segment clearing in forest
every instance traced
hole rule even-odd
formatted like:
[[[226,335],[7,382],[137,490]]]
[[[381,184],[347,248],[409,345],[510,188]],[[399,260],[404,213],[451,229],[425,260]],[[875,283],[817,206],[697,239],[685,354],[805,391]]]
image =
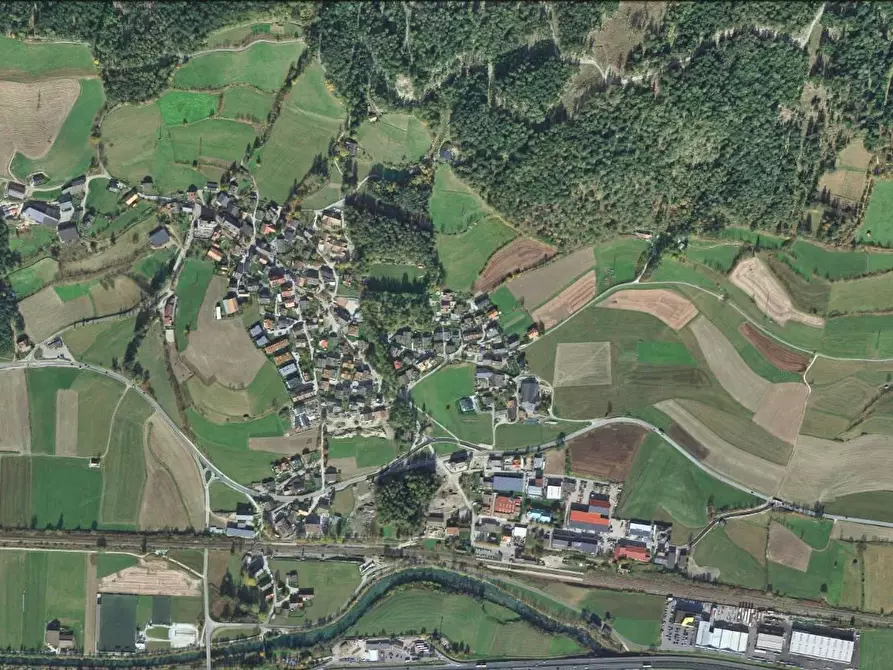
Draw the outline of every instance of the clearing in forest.
[[[673,291],[662,289],[647,289],[643,290],[621,290],[614,293],[597,306],[601,307],[637,311],[650,314],[677,331],[681,329],[698,314],[697,308],[686,298]]]
[[[535,322],[539,323],[547,330],[552,328],[571,316],[581,309],[596,296],[596,277],[595,272],[589,272],[581,277],[551,300],[543,305],[533,312],[532,317]]]
[[[553,384],[556,388],[566,386],[593,386],[608,385],[612,384],[611,365],[611,342],[584,342],[582,343],[561,343],[557,345],[555,360],[554,380]]]
[[[740,261],[729,277],[731,282],[753,299],[760,310],[780,325],[785,325],[790,319],[816,328],[824,328],[825,320],[819,316],[805,313],[794,308],[791,299],[779,281],[764,262],[757,256]]]
[[[518,238],[497,251],[490,258],[473,287],[475,292],[488,292],[494,289],[507,278],[534,266],[545,262],[556,254],[556,248],[539,241],[528,238]]]

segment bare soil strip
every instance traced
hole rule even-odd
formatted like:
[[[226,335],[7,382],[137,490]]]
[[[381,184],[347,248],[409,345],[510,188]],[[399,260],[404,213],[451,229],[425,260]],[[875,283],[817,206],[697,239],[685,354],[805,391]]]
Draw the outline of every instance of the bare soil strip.
[[[846,442],[840,442],[800,434],[797,439],[792,459],[787,467],[787,475],[777,495],[785,500],[811,505],[816,501],[825,501],[851,494],[870,491],[893,490],[893,450],[890,437],[883,435],[865,435]]]
[[[563,291],[557,296],[536,310],[532,315],[534,321],[541,324],[544,329],[548,330],[577,312],[596,296],[596,279],[595,272],[589,272]]]
[[[264,356],[254,345],[240,319],[216,320],[215,306],[227,291],[227,282],[222,276],[214,276],[203,299],[198,318],[198,328],[189,334],[189,345],[182,356],[203,379],[218,382],[225,386],[239,390],[243,389],[251,383],[266,360]]]
[[[780,370],[799,373],[806,370],[810,359],[808,355],[788,349],[763,333],[746,321],[739,328],[739,332],[771,363]]]
[[[771,385],[764,394],[753,417],[754,422],[764,428],[770,433],[790,444],[795,444],[805,412],[809,390],[805,384],[797,383],[780,383]]]
[[[784,467],[753,455],[727,442],[710,430],[673,400],[659,402],[655,406],[674,420],[683,429],[708,450],[708,454],[702,461],[717,471],[742,485],[767,495],[773,495],[783,480],[785,473]]]
[[[0,375],[0,418],[0,452],[10,452],[31,453],[31,440],[28,397],[25,370],[9,370]]]
[[[55,452],[56,456],[74,457],[78,456],[78,392],[66,389],[57,391],[56,408],[56,423]]]
[[[802,572],[807,572],[812,552],[812,548],[788,528],[782,524],[772,520],[769,529],[768,557],[771,561]]]
[[[172,569],[167,561],[152,559],[141,559],[139,565],[130,567],[102,578],[99,583],[99,592],[146,595],[194,596],[201,596],[201,580],[183,571]]]
[[[541,267],[521,275],[509,281],[507,286],[516,299],[529,310],[544,304],[554,295],[583,273],[595,267],[595,257],[592,247],[585,247]],[[592,279],[594,296],[594,289],[595,277],[593,273]]]
[[[794,308],[791,299],[782,285],[764,262],[759,257],[752,257],[743,260],[735,267],[730,276],[731,282],[752,298],[760,310],[780,325],[784,325],[790,320],[796,321],[812,327],[823,328],[825,323],[823,317],[805,313]]]
[[[574,473],[586,474],[615,481],[624,481],[628,475],[636,450],[649,432],[640,426],[620,424],[602,427],[570,440],[568,444],[571,455],[571,468]],[[563,474],[563,462],[561,472]]]
[[[249,438],[249,449],[256,451],[261,451],[279,454],[289,455],[305,453],[318,449],[320,442],[319,425],[313,425],[308,429],[286,437]]]
[[[492,255],[474,285],[474,291],[479,292],[488,292],[494,289],[506,279],[516,274],[546,261],[555,255],[557,251],[554,247],[529,238],[518,238],[501,248]]]
[[[657,318],[671,328],[677,331],[681,329],[697,316],[698,310],[691,301],[677,293],[666,289],[648,289],[644,290],[623,290],[615,292],[597,306],[599,307],[621,309],[647,313]]]
[[[554,387],[566,387],[610,385],[612,381],[612,363],[611,356],[612,350],[610,342],[590,342],[586,343],[561,343],[557,345],[554,372]]]
[[[691,324],[691,329],[712,372],[722,386],[733,398],[750,411],[756,411],[764,394],[771,384],[755,373],[740,356],[731,343],[720,330],[705,317],[701,316]]]

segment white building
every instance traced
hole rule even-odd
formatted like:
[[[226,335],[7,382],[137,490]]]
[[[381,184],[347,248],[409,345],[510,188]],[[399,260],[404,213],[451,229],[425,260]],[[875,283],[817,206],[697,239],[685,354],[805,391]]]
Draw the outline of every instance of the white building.
[[[757,636],[756,645],[757,650],[765,651],[775,653],[782,653],[784,642],[784,637],[781,635],[777,635],[769,633],[758,632]]]
[[[716,626],[712,630],[708,621],[700,621],[698,628],[698,632],[696,640],[696,645],[700,647],[707,647],[735,653],[744,653],[746,652],[749,633],[745,631],[737,631]]]
[[[791,638],[789,653],[798,655],[847,664],[851,663],[854,647],[854,641],[793,630]]]
[[[562,496],[562,487],[559,483],[558,485],[548,484],[546,488],[546,500],[560,500]]]

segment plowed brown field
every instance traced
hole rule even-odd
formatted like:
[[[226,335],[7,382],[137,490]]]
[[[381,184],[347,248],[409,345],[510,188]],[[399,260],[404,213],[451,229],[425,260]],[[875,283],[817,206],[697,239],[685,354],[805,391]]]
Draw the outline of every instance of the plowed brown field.
[[[510,276],[544,262],[556,254],[556,249],[550,245],[528,238],[518,238],[503,247],[491,256],[488,262],[474,286],[474,291],[489,292]]]
[[[567,443],[571,456],[572,472],[621,482],[627,478],[636,450],[649,431],[639,425],[627,425],[622,424],[602,427],[580,436],[574,438]]]
[[[532,317],[534,321],[541,324],[547,330],[552,328],[578,311],[596,296],[596,279],[595,272],[589,272],[563,291],[557,296],[533,312]]]
[[[746,321],[739,326],[739,331],[747,340],[753,344],[762,355],[776,367],[781,370],[791,372],[803,372],[809,364],[809,355],[790,350],[769,337]]]
[[[698,314],[697,308],[686,298],[672,291],[664,289],[648,289],[644,290],[622,290],[614,293],[598,305],[599,307],[621,309],[647,313],[657,318],[673,329],[678,331],[682,328]]]

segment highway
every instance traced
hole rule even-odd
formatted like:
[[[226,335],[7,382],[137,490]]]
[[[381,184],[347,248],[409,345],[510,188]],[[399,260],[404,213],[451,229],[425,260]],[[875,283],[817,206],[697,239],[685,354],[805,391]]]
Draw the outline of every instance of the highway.
[[[745,662],[731,658],[727,660],[680,654],[680,655],[646,656],[632,656],[605,658],[591,657],[538,661],[495,661],[486,663],[486,670],[638,670],[645,668],[672,670],[751,670],[762,667],[775,667],[754,662]],[[475,670],[481,666],[475,663],[457,663],[446,665],[424,665],[425,670]],[[374,670],[405,670],[407,665],[384,666],[376,665]],[[339,665],[332,663],[327,668],[355,668],[357,665]]]

